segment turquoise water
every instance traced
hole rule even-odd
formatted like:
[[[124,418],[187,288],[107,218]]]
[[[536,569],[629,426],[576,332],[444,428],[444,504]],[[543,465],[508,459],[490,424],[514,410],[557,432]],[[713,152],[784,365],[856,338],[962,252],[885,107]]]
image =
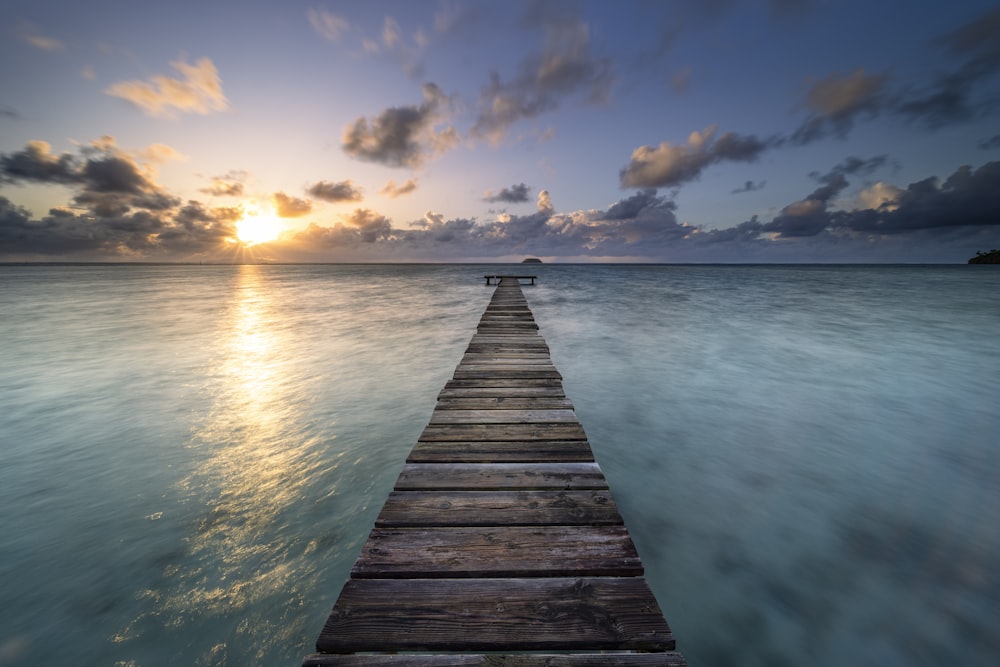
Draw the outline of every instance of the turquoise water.
[[[405,457],[429,418],[436,394],[450,377],[491,294],[481,276],[503,270],[495,265],[356,266],[6,266],[0,272],[0,665],[34,664],[39,659],[97,665],[295,665],[310,648]],[[692,665],[992,665],[1000,651],[1000,539],[999,433],[1000,273],[989,267],[599,266],[531,266],[542,280],[526,294],[647,567],[647,576]]]

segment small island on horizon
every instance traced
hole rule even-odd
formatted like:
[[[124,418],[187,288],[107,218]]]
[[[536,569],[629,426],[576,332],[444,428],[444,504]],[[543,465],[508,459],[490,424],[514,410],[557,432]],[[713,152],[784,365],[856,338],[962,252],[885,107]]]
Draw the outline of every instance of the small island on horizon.
[[[523,260],[522,259],[522,263],[526,264],[533,263],[538,263],[538,264],[542,263],[542,259],[530,257]]]
[[[988,252],[978,251],[975,257],[969,259],[967,264],[1000,264],[1000,249],[992,249]]]

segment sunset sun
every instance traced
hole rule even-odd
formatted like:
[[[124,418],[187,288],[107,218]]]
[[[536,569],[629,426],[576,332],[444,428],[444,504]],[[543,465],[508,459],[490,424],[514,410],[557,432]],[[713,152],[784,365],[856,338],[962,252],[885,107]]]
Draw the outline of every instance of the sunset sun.
[[[237,239],[245,245],[250,246],[276,240],[283,230],[282,222],[270,211],[253,208],[248,208],[241,219],[236,224]]]

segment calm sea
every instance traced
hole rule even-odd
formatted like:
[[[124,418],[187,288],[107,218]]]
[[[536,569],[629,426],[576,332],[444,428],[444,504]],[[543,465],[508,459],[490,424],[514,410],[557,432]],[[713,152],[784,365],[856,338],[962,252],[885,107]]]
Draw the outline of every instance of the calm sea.
[[[491,294],[481,276],[504,270],[496,265],[340,266],[4,266],[0,275],[0,665],[297,665],[311,647],[407,454],[427,422],[437,394],[453,371]],[[699,266],[543,265],[530,268],[542,278],[526,295],[646,565],[647,575],[690,663],[703,666],[995,665],[1000,648],[1000,272],[988,266]]]

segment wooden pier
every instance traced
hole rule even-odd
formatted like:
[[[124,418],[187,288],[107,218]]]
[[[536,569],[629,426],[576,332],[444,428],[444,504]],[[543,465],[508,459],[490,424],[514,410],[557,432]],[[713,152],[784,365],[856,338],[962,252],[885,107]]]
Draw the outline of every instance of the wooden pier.
[[[682,666],[686,664],[643,574],[642,564],[550,357],[516,277],[502,277],[454,376],[444,387],[428,424],[409,456],[317,641],[317,654],[306,657],[303,666],[500,667]]]

